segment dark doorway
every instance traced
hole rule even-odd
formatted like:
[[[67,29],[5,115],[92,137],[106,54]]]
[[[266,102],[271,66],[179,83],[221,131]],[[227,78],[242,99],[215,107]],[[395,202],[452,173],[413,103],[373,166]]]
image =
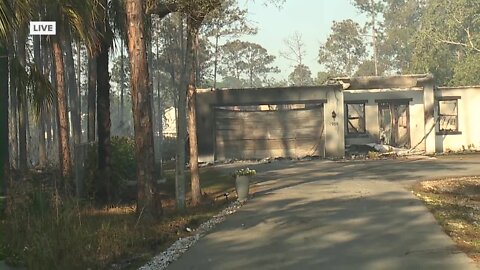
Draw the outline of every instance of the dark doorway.
[[[379,109],[380,139],[384,144],[390,145],[396,147],[407,148],[411,147],[410,137],[409,118],[409,105],[408,101],[383,101],[378,103]]]

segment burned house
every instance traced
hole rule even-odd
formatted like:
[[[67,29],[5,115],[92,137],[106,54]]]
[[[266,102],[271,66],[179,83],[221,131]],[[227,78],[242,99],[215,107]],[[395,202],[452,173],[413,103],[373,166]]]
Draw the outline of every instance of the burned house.
[[[436,87],[432,75],[404,75],[406,76],[338,78],[325,85],[317,86],[299,87],[205,90],[199,92],[197,98],[197,128],[200,159],[204,161],[231,159],[257,159],[269,157],[298,157],[309,156],[332,157],[344,157],[346,146],[373,143],[385,144],[390,146],[421,151],[430,154],[437,152],[480,149],[480,129],[475,122],[474,112],[475,104],[480,105],[480,87]]]

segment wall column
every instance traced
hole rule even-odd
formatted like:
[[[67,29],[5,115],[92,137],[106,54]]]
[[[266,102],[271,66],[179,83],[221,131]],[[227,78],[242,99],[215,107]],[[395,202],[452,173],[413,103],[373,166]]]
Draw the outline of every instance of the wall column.
[[[430,81],[429,79],[424,85],[424,95],[425,129],[425,154],[435,154],[436,145],[435,141],[436,137],[435,124],[434,110],[435,106],[434,87],[434,81],[432,77]]]
[[[325,154],[327,158],[343,158],[345,154],[345,136],[344,125],[345,127],[344,118],[344,101],[343,90],[339,89],[327,90],[327,102],[324,107],[324,115],[325,119],[324,123],[325,127]]]

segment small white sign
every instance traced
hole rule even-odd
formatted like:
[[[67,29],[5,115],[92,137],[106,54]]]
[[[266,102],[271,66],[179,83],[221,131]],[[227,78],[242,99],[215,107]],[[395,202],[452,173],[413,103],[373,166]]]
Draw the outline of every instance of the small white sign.
[[[31,21],[30,24],[30,35],[56,35],[56,22],[54,21]]]

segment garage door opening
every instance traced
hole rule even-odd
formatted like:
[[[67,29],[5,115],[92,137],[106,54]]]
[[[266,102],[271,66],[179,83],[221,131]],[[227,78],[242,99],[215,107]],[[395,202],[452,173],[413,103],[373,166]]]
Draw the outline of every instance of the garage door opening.
[[[317,156],[324,157],[325,152],[324,147],[325,142],[324,135],[324,108],[323,103],[298,103],[290,104],[277,104],[241,105],[235,106],[215,106],[215,160],[236,159],[259,159],[271,157],[289,157],[296,158],[308,156]]]

